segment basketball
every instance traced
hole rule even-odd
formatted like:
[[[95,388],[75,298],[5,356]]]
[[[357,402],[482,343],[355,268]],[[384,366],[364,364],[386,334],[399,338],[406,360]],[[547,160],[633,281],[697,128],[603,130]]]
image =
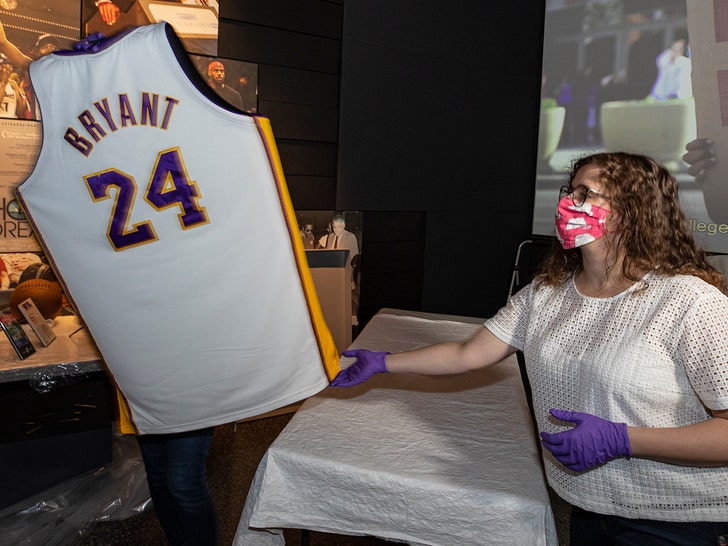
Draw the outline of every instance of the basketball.
[[[32,279],[21,282],[17,285],[10,295],[9,302],[13,312],[17,317],[24,320],[18,308],[18,304],[30,297],[45,319],[53,318],[60,312],[62,305],[62,291],[59,283],[50,281],[43,279]]]

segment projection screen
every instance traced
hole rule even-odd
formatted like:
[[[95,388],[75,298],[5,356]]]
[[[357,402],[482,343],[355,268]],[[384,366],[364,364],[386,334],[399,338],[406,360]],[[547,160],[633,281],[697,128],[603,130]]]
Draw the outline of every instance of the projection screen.
[[[707,251],[728,254],[728,0],[546,0],[541,108],[539,124],[538,157],[533,224],[533,235],[554,235],[553,222],[559,187],[565,184],[572,161],[580,156],[599,151],[626,151],[652,156],[668,168],[679,182],[681,202],[694,236]],[[714,140],[715,166],[698,182],[687,171],[689,165],[683,161],[685,145],[699,137]]]

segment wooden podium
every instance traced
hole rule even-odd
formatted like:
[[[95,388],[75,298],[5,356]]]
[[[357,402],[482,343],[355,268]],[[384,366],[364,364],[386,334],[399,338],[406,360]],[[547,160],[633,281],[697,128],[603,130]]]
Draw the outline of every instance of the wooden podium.
[[[340,352],[348,348],[352,341],[352,271],[348,260],[349,250],[307,250],[306,254],[324,317],[335,341],[337,348]]]

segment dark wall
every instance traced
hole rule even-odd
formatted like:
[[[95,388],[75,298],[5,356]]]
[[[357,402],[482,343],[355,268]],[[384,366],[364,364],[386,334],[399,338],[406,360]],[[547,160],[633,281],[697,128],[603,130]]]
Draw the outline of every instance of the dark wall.
[[[257,63],[259,68],[258,111],[270,118],[293,202],[296,210],[333,210],[335,206],[337,148],[339,117],[339,87],[343,0],[226,0],[221,3],[218,51],[220,57]]]
[[[337,208],[388,211],[425,211],[427,217],[424,251],[423,310],[479,316],[492,314],[505,302],[518,243],[530,237],[539,100],[544,1],[498,2],[433,0],[413,2],[377,0],[345,0],[344,17]]]
[[[425,0],[412,1],[368,0],[226,0],[221,7],[219,56],[259,63],[259,111],[271,118],[293,202],[297,210],[363,210],[362,309],[366,316],[385,306],[479,316],[491,315],[505,302],[518,243],[530,237],[538,116],[544,3],[540,0],[501,2]]]

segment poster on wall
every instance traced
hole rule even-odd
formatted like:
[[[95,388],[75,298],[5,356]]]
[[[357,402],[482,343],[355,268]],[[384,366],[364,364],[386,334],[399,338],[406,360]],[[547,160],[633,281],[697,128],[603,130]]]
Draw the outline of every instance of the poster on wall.
[[[189,55],[199,73],[216,93],[230,104],[245,112],[257,113],[258,64],[221,58],[195,55]]]
[[[363,227],[363,213],[359,211],[327,211],[297,211],[296,215],[299,229],[304,248],[307,252],[325,252],[329,250],[349,250],[348,262],[352,272],[352,325],[357,327],[361,282],[361,255]]]
[[[297,211],[296,215],[305,250],[315,250],[334,249],[336,232],[346,231],[347,235],[341,237],[340,241],[342,246],[336,245],[336,248],[344,248],[352,250],[351,258],[358,254],[361,247],[362,229],[362,213],[358,211],[340,211],[321,210],[317,211]]]
[[[138,26],[165,21],[171,25],[181,40],[187,52],[213,56],[217,55],[219,7],[220,0],[83,0],[83,34],[100,33],[108,37],[134,26]]]
[[[80,4],[78,0],[53,0],[45,1],[13,0],[13,2],[0,3],[0,87],[3,93],[0,103],[0,118],[39,120],[40,116],[28,75],[28,67],[32,61],[54,51],[71,48],[80,39]]]
[[[80,37],[80,20],[81,6],[78,0],[58,0],[42,1],[14,0],[0,3],[0,111],[0,252],[22,253],[27,251],[29,260],[35,260],[40,247],[14,195],[14,190],[31,172],[40,149],[41,139],[40,113],[27,71],[31,62],[56,50],[69,49]],[[9,282],[3,274],[0,287]],[[7,270],[12,272],[14,266],[6,262]],[[20,263],[17,258],[13,260],[16,266]]]
[[[14,194],[14,189],[27,178],[34,166],[40,147],[42,135],[40,122],[34,121],[6,119],[0,118],[0,220],[0,250],[16,252],[40,250],[40,246]]]
[[[180,36],[187,50],[212,55],[216,55],[219,2],[212,0],[46,0],[11,0],[0,2],[0,152],[0,251],[21,252],[36,252],[41,248],[14,196],[14,189],[28,177],[35,163],[41,145],[41,113],[36,101],[27,68],[33,60],[57,50],[70,49],[88,32],[101,32],[108,36],[131,26],[168,20]],[[239,93],[245,99],[244,109],[254,112],[257,108],[257,65],[229,61],[231,76],[238,85]]]
[[[715,7],[722,3],[711,0],[546,0],[541,107],[540,111],[533,230],[536,235],[554,235],[553,219],[560,186],[565,185],[572,162],[581,156],[600,151],[624,151],[652,156],[670,170],[679,183],[681,204],[688,218],[689,227],[700,244],[710,252],[728,253],[728,216],[710,205],[725,191],[721,187],[715,195],[706,194],[704,185],[688,172],[690,165],[683,160],[686,145],[709,135],[704,132],[709,120],[721,120],[718,89],[707,89],[704,83],[717,81],[715,58],[719,45],[714,33]],[[714,139],[725,143],[728,154],[728,135],[715,132]],[[710,32],[695,33],[696,25],[711,28]]]

